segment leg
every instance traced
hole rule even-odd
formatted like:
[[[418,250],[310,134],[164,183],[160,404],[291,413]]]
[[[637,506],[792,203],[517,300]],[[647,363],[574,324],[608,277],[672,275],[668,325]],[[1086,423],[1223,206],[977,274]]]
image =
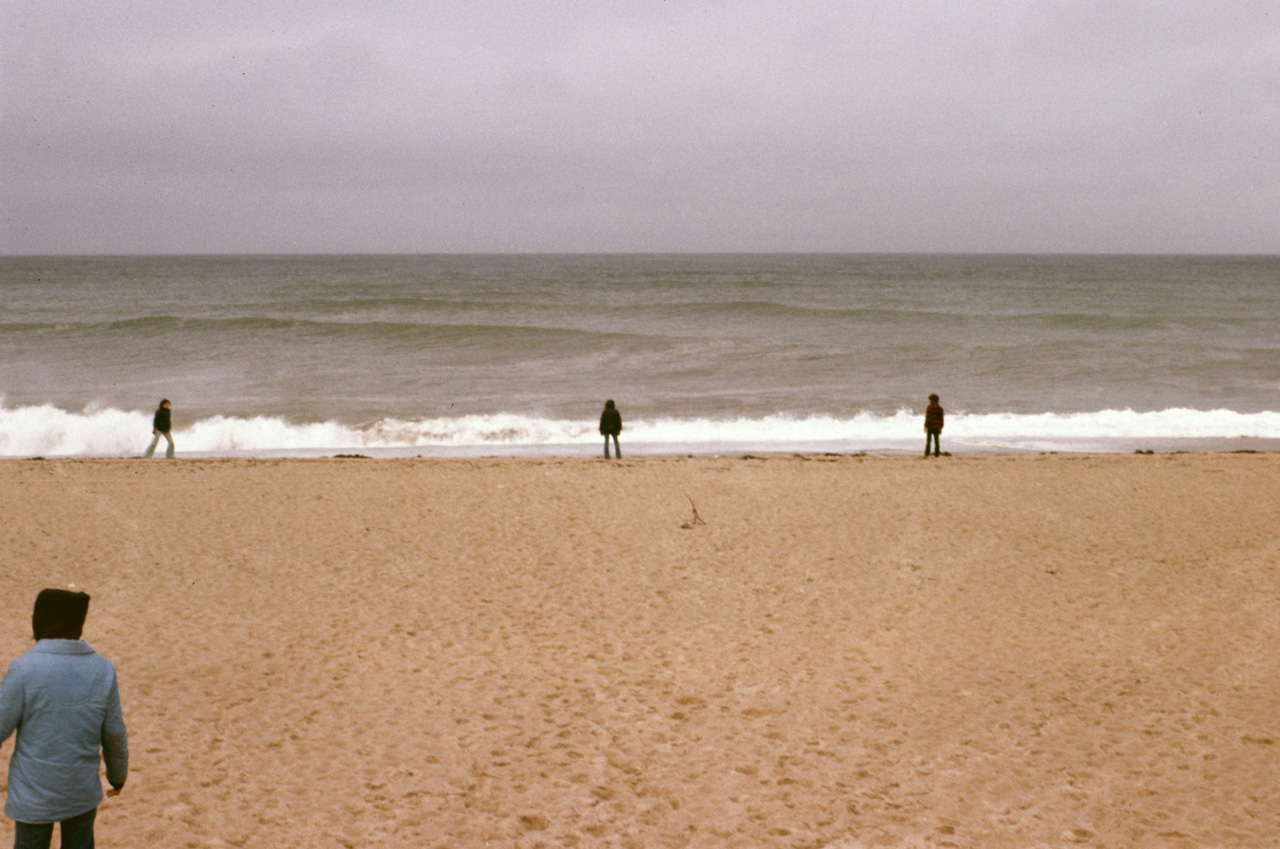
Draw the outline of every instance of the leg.
[[[62,822],[60,826],[61,837],[60,844],[60,849],[94,849],[94,823],[97,809],[95,808],[85,813]]]
[[[160,434],[156,432],[153,437],[153,438],[144,453],[144,457],[151,458],[160,438]]]
[[[621,455],[620,448],[618,441],[618,436],[613,434],[614,452],[616,459],[621,459]]]
[[[934,431],[934,456],[936,457],[940,456],[940,431]]]
[[[605,434],[604,437],[604,456],[607,460],[610,458],[609,435]]]
[[[14,821],[14,849],[49,849],[52,840],[53,824],[32,824]]]
[[[168,443],[165,455],[167,459],[174,459],[175,450],[174,441],[169,431],[162,433]]]
[[[930,448],[932,439],[932,433],[926,429],[926,445],[924,451],[924,457],[928,457],[930,452]]]

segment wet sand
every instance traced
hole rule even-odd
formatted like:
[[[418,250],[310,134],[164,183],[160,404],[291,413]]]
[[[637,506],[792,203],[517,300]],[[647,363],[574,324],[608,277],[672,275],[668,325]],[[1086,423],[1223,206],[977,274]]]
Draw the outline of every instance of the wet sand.
[[[0,462],[0,660],[28,649],[30,605],[40,587],[75,584],[94,596],[85,637],[117,665],[133,754],[129,784],[99,810],[99,845],[183,847],[608,847],[1267,847],[1280,843],[1280,454],[992,456],[932,460],[860,457],[407,460],[85,460]]]

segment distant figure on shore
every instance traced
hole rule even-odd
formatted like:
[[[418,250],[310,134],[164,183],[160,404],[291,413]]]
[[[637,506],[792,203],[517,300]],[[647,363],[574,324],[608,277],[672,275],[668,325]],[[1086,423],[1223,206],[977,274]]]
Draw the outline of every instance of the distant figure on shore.
[[[168,442],[165,457],[170,459],[174,458],[174,442],[170,432],[171,428],[171,408],[169,399],[163,399],[155,413],[153,420],[153,439],[143,455],[148,458],[152,457],[162,435]]]
[[[86,593],[62,589],[44,589],[37,595],[31,622],[36,645],[11,662],[0,686],[0,744],[17,731],[9,766],[5,814],[15,821],[15,847],[50,847],[55,822],[61,824],[62,849],[91,849],[94,844],[94,819],[104,796],[99,774],[102,759],[106,761],[107,796],[118,796],[127,779],[128,751],[115,667],[81,639],[90,598]]]
[[[606,459],[610,458],[609,441],[612,436],[616,458],[621,459],[620,448],[618,444],[618,436],[622,428],[622,421],[620,413],[616,408],[614,400],[610,399],[606,401],[605,407],[601,416],[599,428],[600,432],[604,437],[604,455]]]
[[[940,453],[940,437],[944,424],[944,410],[939,404],[939,396],[932,393],[929,397],[930,403],[926,410],[925,415],[924,429],[926,434],[926,444],[924,456],[928,458],[931,441],[934,449],[934,456],[938,457]]]

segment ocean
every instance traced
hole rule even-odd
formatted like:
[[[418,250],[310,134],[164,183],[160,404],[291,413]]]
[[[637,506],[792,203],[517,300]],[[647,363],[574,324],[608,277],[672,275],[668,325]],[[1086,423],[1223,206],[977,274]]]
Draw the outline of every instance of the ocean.
[[[453,255],[441,256],[0,257],[0,457],[134,456],[150,442],[151,415],[161,397],[171,399],[178,456],[451,456],[502,455],[591,456],[601,453],[597,425],[605,399],[615,399],[624,419],[623,454],[916,453],[923,449],[922,419],[929,393],[937,392],[947,413],[942,449],[954,453],[1274,449],[1280,446],[1280,257],[833,255]]]

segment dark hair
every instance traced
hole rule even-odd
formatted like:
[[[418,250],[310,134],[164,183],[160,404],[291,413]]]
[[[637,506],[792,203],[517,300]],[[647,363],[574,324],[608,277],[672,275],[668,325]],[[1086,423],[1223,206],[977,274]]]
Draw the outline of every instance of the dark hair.
[[[170,404],[171,402],[167,399],[162,399],[160,402],[160,406],[164,406],[166,404]]]
[[[932,402],[937,403],[939,400],[939,396],[936,394],[930,394],[928,399]]]
[[[80,639],[87,614],[90,598],[87,593],[61,589],[50,588],[42,590],[38,595],[33,608],[32,623],[33,635],[37,641],[44,639]]]
[[[616,406],[614,400],[610,399],[606,401],[605,406],[606,409],[612,409]]]

